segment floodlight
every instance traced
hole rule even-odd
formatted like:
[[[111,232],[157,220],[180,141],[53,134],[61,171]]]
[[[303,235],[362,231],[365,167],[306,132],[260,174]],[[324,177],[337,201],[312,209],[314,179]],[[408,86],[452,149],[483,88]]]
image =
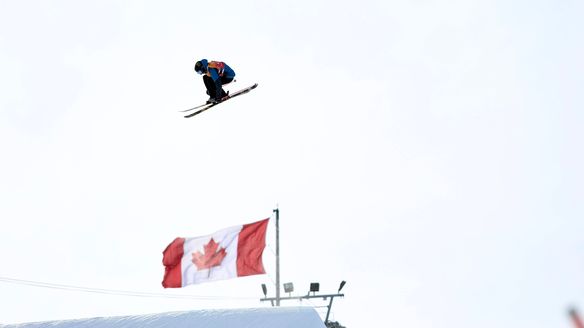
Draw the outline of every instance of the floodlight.
[[[267,288],[265,284],[261,284],[262,290],[265,297],[267,297]]]
[[[285,283],[283,284],[284,290],[286,293],[290,293],[294,291],[294,287],[292,282],[288,282],[290,283]]]
[[[319,291],[319,283],[311,283],[310,286],[310,292],[313,292],[314,293]]]
[[[338,291],[339,292],[340,292],[342,288],[343,288],[346,283],[347,282],[343,280],[340,284]]]

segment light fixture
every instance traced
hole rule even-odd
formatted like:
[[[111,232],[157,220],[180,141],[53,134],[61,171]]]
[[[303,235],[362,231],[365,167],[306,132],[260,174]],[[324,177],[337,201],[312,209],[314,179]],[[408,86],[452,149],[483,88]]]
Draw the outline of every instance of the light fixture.
[[[339,292],[340,292],[342,288],[343,288],[346,283],[347,282],[343,280],[340,284],[338,291]]]
[[[294,291],[294,287],[292,282],[288,282],[290,283],[285,283],[283,284],[284,290],[286,293],[290,293]]]
[[[311,283],[310,286],[310,292],[313,292],[313,296],[314,294],[314,293],[319,291],[319,283]]]

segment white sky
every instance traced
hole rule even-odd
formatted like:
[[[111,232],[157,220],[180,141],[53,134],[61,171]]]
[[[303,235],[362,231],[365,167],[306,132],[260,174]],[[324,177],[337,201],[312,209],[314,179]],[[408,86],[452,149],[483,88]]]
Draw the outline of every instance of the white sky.
[[[350,327],[392,326],[397,327],[571,327],[565,310],[572,304],[584,311],[584,153],[582,149],[584,114],[584,45],[582,41],[584,1],[293,1],[225,1],[221,3],[194,1],[0,1],[0,260],[0,277],[109,289],[224,297],[216,301],[126,297],[38,288],[0,282],[0,322],[7,323],[199,309],[263,306],[260,284],[275,280],[272,224],[265,259],[270,274],[194,286],[179,290],[162,290],[162,250],[177,236],[196,236],[269,217],[277,205],[281,211],[282,282],[292,281],[301,295],[312,281],[319,281],[323,292],[336,292],[339,281],[346,280],[345,298],[334,301],[332,319]],[[239,74],[232,91],[258,81],[259,88],[189,120],[177,112],[206,100],[202,79],[192,71],[196,59],[225,60]]]

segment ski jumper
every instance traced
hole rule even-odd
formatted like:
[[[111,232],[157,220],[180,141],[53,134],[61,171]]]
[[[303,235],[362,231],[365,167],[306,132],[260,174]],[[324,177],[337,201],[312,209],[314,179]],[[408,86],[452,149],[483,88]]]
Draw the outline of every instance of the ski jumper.
[[[200,61],[202,65],[203,80],[209,96],[217,101],[219,101],[228,94],[222,89],[222,86],[231,82],[232,82],[236,74],[233,69],[223,62],[217,61],[208,61],[204,59]]]

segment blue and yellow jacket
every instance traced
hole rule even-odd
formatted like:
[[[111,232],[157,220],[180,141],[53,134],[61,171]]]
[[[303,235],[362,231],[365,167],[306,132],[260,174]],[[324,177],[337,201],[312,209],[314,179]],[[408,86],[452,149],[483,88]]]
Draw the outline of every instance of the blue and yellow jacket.
[[[217,81],[220,77],[233,78],[235,77],[235,73],[233,69],[229,67],[226,63],[218,61],[207,61],[206,59],[202,59],[201,62],[206,71],[205,75],[211,77],[213,81]]]

